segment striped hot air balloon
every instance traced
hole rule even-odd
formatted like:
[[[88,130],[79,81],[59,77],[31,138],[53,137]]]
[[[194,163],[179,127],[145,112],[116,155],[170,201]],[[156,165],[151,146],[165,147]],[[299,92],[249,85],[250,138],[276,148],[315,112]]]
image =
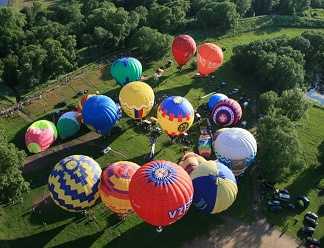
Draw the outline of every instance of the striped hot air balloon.
[[[227,96],[221,93],[217,93],[215,94],[214,94],[210,97],[208,102],[208,106],[210,110],[211,111],[212,111],[214,107],[220,100],[228,98]]]
[[[236,198],[237,192],[238,194],[238,189],[235,178],[233,174],[226,166],[221,163],[217,161],[213,161],[209,160],[200,164],[190,175],[190,177],[192,180],[194,188],[194,193],[193,204],[204,213],[208,213],[212,214],[219,213],[225,210],[230,207]]]
[[[212,117],[213,121],[216,125],[223,126],[232,126],[234,125],[241,119],[242,115],[242,110],[240,104],[235,100],[230,98],[226,98],[219,101],[218,102],[214,107],[212,111]]]
[[[51,171],[48,181],[48,188],[52,198],[57,205],[66,210],[73,212],[78,212],[86,210],[95,203],[99,196],[99,184],[102,171],[100,165],[93,159],[87,156],[81,155],[73,155],[65,158],[58,162]]]
[[[201,163],[206,161],[206,159],[199,155],[193,152],[186,152],[184,156],[183,156],[178,164],[180,166],[189,174]]]
[[[84,96],[80,99],[80,100],[77,107],[77,117],[81,123],[83,123],[82,112],[83,107],[86,101],[90,98],[96,94],[89,94]]]

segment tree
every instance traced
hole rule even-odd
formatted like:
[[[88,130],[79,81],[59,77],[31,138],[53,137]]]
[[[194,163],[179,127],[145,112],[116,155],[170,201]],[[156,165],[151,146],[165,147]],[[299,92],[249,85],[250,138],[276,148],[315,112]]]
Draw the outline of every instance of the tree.
[[[260,105],[259,103],[261,113],[268,115],[276,112],[277,105],[279,100],[279,97],[277,93],[273,91],[269,91],[260,95]]]
[[[17,90],[16,91],[16,87],[19,83],[18,77],[18,73],[19,59],[17,55],[13,54],[8,54],[2,61],[3,65],[2,80],[14,93],[16,98],[16,101],[19,102],[20,100],[20,96]]]
[[[254,0],[253,8],[256,16],[263,15],[278,13],[277,12],[280,5],[280,0]]]
[[[281,109],[281,113],[285,116],[286,116],[292,121],[296,121],[303,117],[306,117],[307,110],[312,106],[312,102],[305,96],[305,92],[302,89],[298,88],[294,88],[289,90],[283,91],[283,92],[279,99],[278,104],[278,105]]]
[[[24,164],[24,160],[26,156],[25,152],[17,149],[13,143],[7,143],[6,138],[4,126],[0,126],[0,201],[7,201],[10,199],[16,199],[20,197],[23,192],[28,191],[29,187],[29,183],[25,181],[23,177],[22,178],[22,173],[20,169]]]
[[[310,8],[310,0],[281,0],[280,5],[280,7],[278,13],[282,15],[302,15],[302,13]]]
[[[236,9],[240,16],[241,17],[243,18],[248,11],[252,6],[252,0],[231,0],[231,2],[235,3],[237,7],[236,8]]]
[[[258,153],[257,155],[260,174],[265,180],[279,182],[288,180],[288,177],[296,172],[301,170],[304,166],[304,162],[302,158],[302,152],[296,129],[295,128],[288,118],[279,114],[274,115],[269,115],[260,119],[258,122],[258,130],[257,134],[258,146]]]

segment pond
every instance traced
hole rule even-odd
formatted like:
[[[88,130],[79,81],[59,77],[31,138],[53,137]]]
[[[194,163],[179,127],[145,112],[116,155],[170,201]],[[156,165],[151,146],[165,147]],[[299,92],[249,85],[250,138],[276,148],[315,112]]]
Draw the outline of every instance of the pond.
[[[306,94],[307,97],[315,101],[319,102],[319,103],[324,105],[324,95],[320,93],[319,92],[316,88],[312,88],[314,89],[309,90]]]
[[[0,6],[4,6],[7,7],[8,5],[8,0],[0,0]]]

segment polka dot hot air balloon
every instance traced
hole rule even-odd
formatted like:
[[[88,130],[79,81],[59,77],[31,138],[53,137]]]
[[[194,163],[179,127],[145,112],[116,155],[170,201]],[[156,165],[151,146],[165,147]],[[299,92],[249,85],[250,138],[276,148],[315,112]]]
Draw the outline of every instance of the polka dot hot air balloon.
[[[74,135],[80,130],[80,122],[78,118],[77,117],[77,112],[73,111],[69,111],[69,112],[64,113],[59,119],[57,123],[57,127],[58,135],[59,135],[61,139],[65,139]]]
[[[172,47],[172,53],[179,66],[181,67],[187,64],[187,63],[194,55],[196,51],[196,45],[195,41],[192,37],[188,35],[183,34],[178,36],[173,40]]]
[[[227,96],[221,93],[217,93],[215,94],[214,94],[210,97],[208,102],[208,106],[210,110],[211,111],[212,111],[215,105],[221,100],[228,98]]]
[[[84,123],[88,128],[102,135],[107,135],[115,124],[117,120],[118,115],[118,111],[115,102],[110,98],[106,96],[102,95],[95,95],[88,99],[85,103],[82,110],[82,114]]]
[[[216,45],[212,43],[204,43],[198,47],[197,56],[197,60],[198,70],[200,74],[201,78],[215,71],[222,64],[223,60],[223,52],[221,48]]]
[[[73,212],[77,212],[86,210],[95,203],[99,196],[99,188],[100,178],[102,171],[100,165],[93,159],[87,156],[81,155],[74,155],[65,158],[58,162],[51,171],[48,181],[48,188],[52,198],[57,205],[66,210]]]
[[[102,175],[101,182],[99,187],[100,195],[101,199],[106,206],[113,212],[119,215],[124,215],[134,212],[130,202],[129,197],[129,185],[133,175],[140,167],[140,166],[132,162],[126,161],[121,161],[112,164],[107,167],[104,171]]]
[[[96,94],[89,94],[84,96],[80,99],[80,100],[77,107],[77,117],[81,123],[83,123],[82,112],[83,107],[86,101],[90,98]]]
[[[154,100],[155,98],[153,90],[149,85],[143,82],[135,81],[137,82],[132,82],[124,86],[120,91],[119,98],[119,102],[121,107],[126,114],[133,119],[140,119],[146,116],[151,110],[154,104]]]
[[[131,57],[127,57],[125,58],[121,58],[115,61],[111,66],[111,67],[110,71],[112,76],[121,87],[122,85],[122,87],[131,82],[140,80],[142,73],[142,66],[140,62],[136,59]]]
[[[187,152],[181,159],[179,163],[177,164],[180,166],[189,174],[201,163],[206,161],[206,159],[199,155],[193,152]]]
[[[38,153],[45,150],[54,143],[57,138],[58,133],[57,130],[56,126],[51,122],[46,120],[39,120],[30,125],[25,134],[25,144],[29,151],[29,152],[34,153]]]
[[[238,189],[235,178],[233,174],[226,166],[221,163],[217,161],[213,161],[209,160],[200,164],[190,175],[193,183],[194,190],[194,194],[193,203],[197,208],[203,212],[212,214],[219,213],[225,210],[230,207],[235,200],[238,192]]]
[[[256,155],[257,151],[257,145],[256,141],[254,137],[248,130],[241,128],[228,128],[219,134],[214,144],[214,150],[217,157],[219,161],[231,169],[235,176],[242,174],[245,170],[253,161]]]
[[[178,136],[182,134],[190,128],[194,120],[194,110],[190,102],[186,99],[180,96],[172,96],[167,98],[162,101],[158,108],[157,115],[159,124],[162,128],[169,136],[174,137]]]
[[[241,119],[242,115],[242,110],[240,104],[235,100],[230,98],[226,98],[219,101],[218,102],[214,107],[212,111],[212,117],[213,121],[216,125],[223,126],[230,126],[234,125]]]
[[[129,195],[133,209],[141,219],[150,224],[156,226],[164,226],[169,225],[182,218],[187,212],[192,203],[193,191],[192,181],[186,171],[176,164],[169,161],[159,160],[155,160],[143,165],[136,171],[131,180],[129,188]]]

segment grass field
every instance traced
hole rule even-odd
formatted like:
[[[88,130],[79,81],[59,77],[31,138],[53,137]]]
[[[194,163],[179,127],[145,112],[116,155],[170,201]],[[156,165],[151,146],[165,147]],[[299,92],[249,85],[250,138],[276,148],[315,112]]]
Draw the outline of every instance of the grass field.
[[[90,210],[91,216],[96,215],[96,220],[62,210],[56,206],[44,205],[43,197],[47,196],[46,183],[50,170],[46,169],[36,173],[25,175],[26,179],[39,184],[23,195],[24,201],[0,206],[0,248],[8,244],[12,247],[146,247],[180,247],[183,243],[208,233],[208,231],[226,225],[220,215],[204,215],[192,207],[182,219],[164,230],[161,234],[157,234],[154,227],[142,222],[136,215],[132,213],[123,224],[99,201]],[[237,37],[216,40],[201,32],[191,34],[198,43],[207,42],[216,42],[219,46],[226,47],[224,64],[214,73],[216,80],[207,88],[208,79],[201,80],[193,77],[195,72],[189,65],[180,73],[175,65],[166,70],[155,85],[151,85],[157,99],[166,95],[181,95],[188,99],[201,115],[204,122],[208,115],[204,114],[203,104],[208,102],[208,98],[198,101],[199,97],[214,91],[220,82],[225,81],[227,85],[220,92],[226,94],[236,87],[241,87],[240,92],[247,92],[246,99],[251,97],[253,84],[258,84],[246,76],[233,71],[230,62],[233,47],[237,44],[250,42],[254,40],[270,38],[281,35],[294,36],[302,33],[306,29],[268,29],[244,34]],[[11,118],[0,117],[0,123],[5,126],[9,140],[25,151],[24,134],[29,125],[36,120],[46,118],[48,114],[55,111],[54,104],[64,100],[71,104],[77,104],[78,100],[72,97],[79,91],[88,89],[90,94],[97,91],[108,96],[118,95],[120,89],[110,77],[110,66],[105,64],[100,67],[94,66],[89,72],[85,69],[64,85],[43,94],[41,99],[35,99],[33,103],[22,110],[25,116],[19,116],[16,112]],[[288,182],[276,186],[289,189],[293,198],[299,195],[307,195],[312,203],[308,210],[314,211],[320,216],[319,223],[314,236],[323,242],[324,224],[324,200],[317,187],[323,174],[323,165],[319,164],[318,159],[323,148],[324,108],[314,107],[309,110],[310,118],[302,120],[296,124],[304,150],[307,168],[292,175]],[[148,161],[144,156],[150,152],[149,133],[138,127],[133,127],[133,121],[125,116],[119,124],[123,130],[118,137],[99,138],[94,140],[95,146],[88,145],[78,146],[74,153],[93,156],[100,151],[100,147],[109,146],[118,153],[110,152],[96,161],[103,167],[119,160],[129,160],[141,165]],[[250,223],[255,220],[251,210],[254,205],[250,169],[248,169],[239,185],[239,194],[233,205],[224,213]],[[288,229],[287,233],[296,239],[303,238],[296,232],[302,224],[304,211],[286,211],[280,214],[271,214],[264,210],[269,221],[281,230],[288,222],[292,223],[295,218],[299,218],[300,222]],[[170,146],[167,135],[163,134],[157,139],[155,159],[163,159],[175,162],[183,155],[182,149],[185,145],[178,142]],[[166,63],[172,57],[169,53],[163,61],[148,62],[140,59],[143,66],[143,75],[152,75],[158,67]],[[242,119],[248,120],[248,128],[251,128],[252,118],[251,109],[246,109]],[[53,148],[69,144],[73,145],[74,139],[64,141],[58,140],[54,143]],[[0,102],[4,106],[9,106],[13,97],[9,95]],[[90,132],[84,125],[76,138]],[[31,211],[32,207],[39,204],[43,212]],[[191,129],[198,133],[198,125],[196,121]],[[155,107],[148,116],[156,116]],[[197,145],[198,135],[191,137]],[[198,152],[195,144],[190,150]],[[268,197],[265,192],[264,204]],[[54,85],[49,85],[47,89],[51,89]],[[219,127],[213,126],[215,132]],[[47,222],[46,228],[41,224]],[[239,98],[238,94],[232,98]],[[118,236],[122,232],[122,239]]]

